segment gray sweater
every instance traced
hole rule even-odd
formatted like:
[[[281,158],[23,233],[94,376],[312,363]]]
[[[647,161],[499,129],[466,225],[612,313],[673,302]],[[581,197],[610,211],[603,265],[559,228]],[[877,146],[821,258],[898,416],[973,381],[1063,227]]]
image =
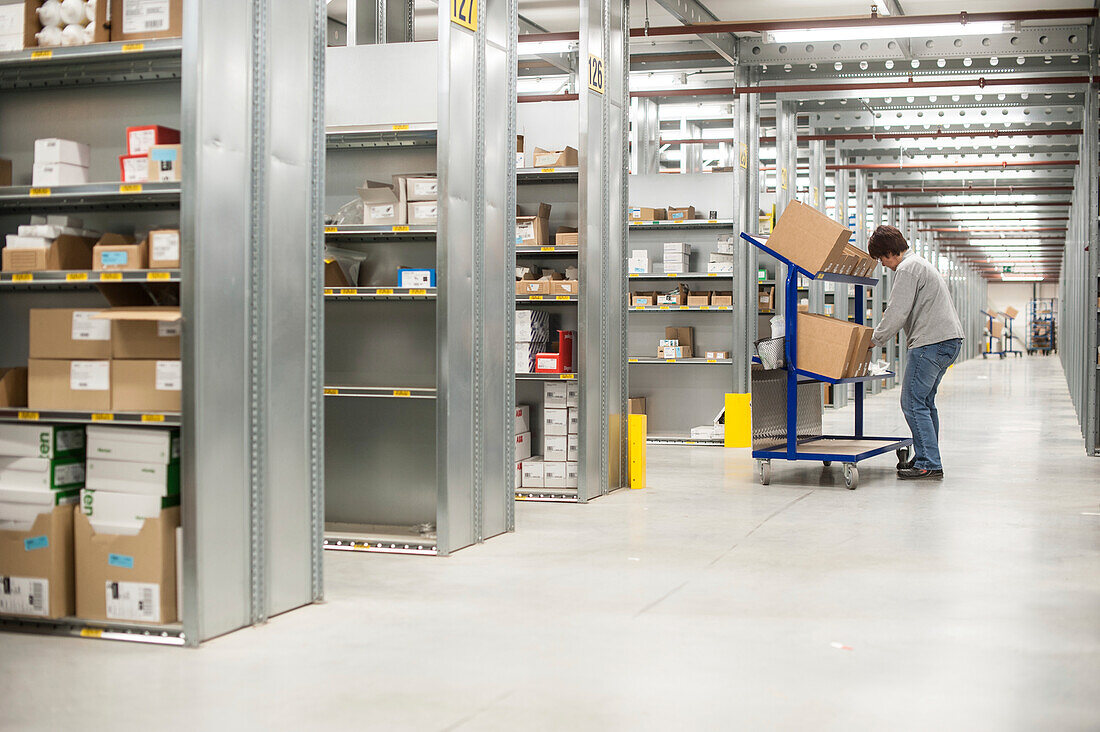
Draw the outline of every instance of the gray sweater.
[[[872,341],[875,346],[882,346],[904,327],[909,348],[925,346],[956,338],[964,338],[964,333],[945,280],[932,264],[914,252],[908,251],[896,270],[889,303],[881,323],[875,328]]]

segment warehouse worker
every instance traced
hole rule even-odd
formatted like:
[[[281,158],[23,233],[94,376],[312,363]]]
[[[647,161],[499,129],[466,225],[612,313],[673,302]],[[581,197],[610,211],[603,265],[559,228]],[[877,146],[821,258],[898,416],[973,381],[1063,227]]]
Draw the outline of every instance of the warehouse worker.
[[[872,341],[874,346],[883,346],[904,327],[909,350],[902,385],[901,408],[913,435],[915,454],[908,464],[898,464],[898,476],[903,479],[942,479],[943,471],[938,444],[939,422],[935,399],[938,387],[947,369],[956,359],[961,349],[964,332],[944,278],[932,264],[910,250],[901,232],[893,226],[879,226],[868,240],[868,251],[871,256],[896,273],[888,306],[881,323],[874,330]]]

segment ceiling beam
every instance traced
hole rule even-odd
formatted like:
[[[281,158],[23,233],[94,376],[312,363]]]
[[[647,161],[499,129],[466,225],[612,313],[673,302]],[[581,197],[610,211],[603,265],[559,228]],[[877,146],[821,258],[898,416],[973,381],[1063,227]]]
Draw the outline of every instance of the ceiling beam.
[[[684,25],[693,25],[701,23],[717,22],[718,18],[698,0],[655,0],[658,4]],[[720,32],[713,34],[700,34],[699,38],[732,65],[737,66],[737,38],[732,32]]]

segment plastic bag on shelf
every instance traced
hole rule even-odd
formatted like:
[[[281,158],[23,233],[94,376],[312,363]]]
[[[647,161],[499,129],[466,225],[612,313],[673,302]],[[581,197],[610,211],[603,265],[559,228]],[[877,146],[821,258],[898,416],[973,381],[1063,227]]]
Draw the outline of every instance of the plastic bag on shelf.
[[[360,272],[363,262],[368,258],[365,254],[358,252],[330,246],[325,246],[325,259],[334,259],[342,271],[348,283],[355,287],[360,280]]]
[[[772,338],[780,338],[785,336],[785,320],[783,315],[777,315],[772,317],[770,321]]]
[[[357,198],[341,206],[332,217],[332,225],[362,225],[364,221],[363,201]]]

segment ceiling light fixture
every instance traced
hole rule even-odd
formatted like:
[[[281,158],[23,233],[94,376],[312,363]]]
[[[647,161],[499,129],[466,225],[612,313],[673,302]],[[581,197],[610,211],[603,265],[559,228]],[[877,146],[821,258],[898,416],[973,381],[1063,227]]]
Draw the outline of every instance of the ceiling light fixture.
[[[780,30],[773,31],[768,34],[774,43],[796,42],[862,40],[908,38],[935,36],[953,36],[994,34],[1003,32],[1003,23],[996,21],[983,21],[966,23],[918,23],[906,25],[883,24],[875,26],[859,26],[828,28]]]

